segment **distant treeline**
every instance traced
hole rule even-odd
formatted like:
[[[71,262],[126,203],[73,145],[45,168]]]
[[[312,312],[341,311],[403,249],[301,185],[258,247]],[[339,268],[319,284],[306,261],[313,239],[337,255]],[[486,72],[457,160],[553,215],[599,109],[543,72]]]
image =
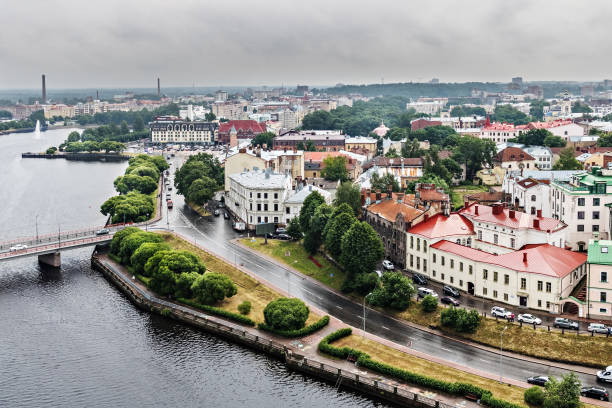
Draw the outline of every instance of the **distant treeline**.
[[[114,124],[115,125],[119,125],[125,121],[128,125],[133,126],[140,122],[149,123],[157,116],[168,115],[178,115],[179,109],[177,104],[172,103],[151,111],[144,109],[140,111],[131,111],[127,112],[119,111],[113,111],[102,113],[97,113],[93,115],[80,115],[74,119],[81,125],[93,124],[106,125]]]

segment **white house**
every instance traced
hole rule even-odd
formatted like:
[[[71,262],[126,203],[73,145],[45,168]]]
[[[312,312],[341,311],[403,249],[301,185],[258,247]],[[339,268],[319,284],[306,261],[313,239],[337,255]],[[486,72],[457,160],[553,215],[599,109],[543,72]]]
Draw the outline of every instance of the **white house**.
[[[317,192],[322,195],[328,205],[331,204],[332,198],[332,194],[328,191],[313,185],[308,185],[303,187],[284,201],[283,206],[284,207],[283,222],[287,225],[290,220],[298,216],[305,199],[313,192]]]

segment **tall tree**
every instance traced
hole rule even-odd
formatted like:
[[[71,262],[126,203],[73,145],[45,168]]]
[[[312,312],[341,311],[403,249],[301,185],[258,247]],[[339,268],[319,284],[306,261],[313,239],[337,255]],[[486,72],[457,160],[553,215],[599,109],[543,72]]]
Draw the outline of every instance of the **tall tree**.
[[[401,156],[407,158],[415,158],[423,156],[423,150],[421,149],[419,141],[415,138],[411,139],[407,138],[404,143],[401,150]]]
[[[144,130],[144,121],[141,115],[140,114],[136,114],[133,124],[133,128],[135,132],[139,132]]]
[[[373,290],[370,302],[376,306],[389,307],[398,310],[405,310],[410,304],[411,299],[416,292],[411,280],[400,272],[385,272],[382,277],[381,281],[382,285]]]
[[[573,149],[570,147],[562,150],[559,155],[559,159],[553,166],[553,170],[579,170],[583,168],[582,164],[574,157]]]
[[[393,192],[400,192],[401,190],[399,183],[394,175],[390,173],[387,173],[380,177],[378,173],[374,173],[370,180],[372,190],[380,190],[384,192],[388,191],[389,186],[391,186]]]
[[[268,148],[272,148],[274,143],[274,139],[276,136],[276,134],[272,132],[264,132],[255,136],[251,141],[251,145],[256,146],[258,145],[263,147],[265,143]]]
[[[317,207],[310,221],[310,228],[305,231],[304,241],[303,246],[309,253],[314,254],[317,252],[324,240],[323,232],[332,213],[332,208],[324,203]]]
[[[341,248],[342,238],[351,227],[357,220],[352,213],[340,213],[335,217],[329,218],[327,232],[325,236],[325,248],[334,258],[338,258],[341,253]]]
[[[344,204],[349,205],[353,210],[355,216],[358,217],[361,213],[361,194],[359,186],[347,181],[341,184],[336,191],[336,196],[334,200],[334,205],[338,207]]]
[[[453,159],[458,163],[464,164],[466,168],[466,178],[469,182],[474,179],[476,172],[482,169],[484,165],[492,166],[493,162],[493,158],[496,153],[496,148],[495,143],[491,140],[486,140],[468,136],[460,137],[454,150]]]
[[[497,105],[493,116],[495,121],[501,122],[512,123],[516,125],[528,124],[530,118],[527,115],[511,106],[512,105]]]
[[[359,222],[354,223],[347,232],[343,235],[341,243],[341,254],[339,260],[349,275],[354,275],[368,273],[374,271],[378,262],[384,257],[384,249],[381,239],[371,226],[366,221]]]
[[[300,225],[302,233],[309,230],[310,226],[310,222],[313,215],[317,207],[325,202],[325,200],[321,194],[316,191],[314,191],[307,196],[302,205],[299,216]]]
[[[580,397],[580,382],[573,372],[562,377],[561,381],[559,381],[555,378],[551,377],[545,386],[545,398],[543,406],[545,408],[577,408],[581,406]]]
[[[323,164],[324,166],[321,172],[321,174],[326,180],[335,181],[339,180],[343,182],[348,180],[347,160],[345,156],[338,156],[334,157],[330,156],[323,160]]]

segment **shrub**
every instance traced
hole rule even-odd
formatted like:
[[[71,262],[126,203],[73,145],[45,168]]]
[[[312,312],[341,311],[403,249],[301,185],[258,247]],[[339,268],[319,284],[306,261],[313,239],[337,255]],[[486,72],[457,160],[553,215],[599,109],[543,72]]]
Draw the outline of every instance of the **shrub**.
[[[375,289],[379,279],[377,273],[361,273],[348,278],[344,281],[341,290],[346,293],[355,292],[364,296],[371,292]]]
[[[182,297],[189,298],[193,297],[193,293],[191,288],[194,283],[201,275],[196,272],[183,272],[176,277],[175,293],[174,291],[175,297]]]
[[[452,328],[459,332],[472,333],[476,331],[480,323],[480,316],[477,311],[473,310],[469,312],[464,309],[457,309],[453,307],[445,309],[441,313],[441,325]]]
[[[545,398],[545,394],[543,390],[538,386],[534,386],[526,390],[524,394],[524,398],[525,402],[534,407],[539,407],[543,405]]]
[[[121,243],[123,239],[132,234],[141,231],[138,227],[127,227],[115,233],[111,242],[110,249],[111,253],[118,255],[119,253]]]
[[[179,298],[178,301],[185,304],[212,314],[232,320],[245,325],[252,326],[256,325],[255,321],[247,317],[240,314],[231,312],[217,307],[207,305],[203,305],[191,300],[184,298]]]
[[[182,273],[189,273],[194,272],[198,274],[202,274],[207,270],[198,256],[188,251],[160,250],[148,259],[144,267],[144,273],[151,278],[149,287],[158,294],[163,295],[175,294],[177,280]]]
[[[309,315],[309,308],[301,300],[293,298],[280,298],[269,302],[264,311],[264,317],[266,325],[274,329],[287,331],[292,330],[298,330],[304,327],[306,321]]]
[[[260,323],[257,328],[271,332],[284,337],[302,337],[313,333],[326,326],[329,322],[330,318],[326,315],[314,323],[301,329],[295,330],[278,330],[271,327],[264,323]]]
[[[367,354],[355,349],[348,347],[343,347],[341,348],[333,346],[330,343],[351,335],[352,333],[352,328],[343,328],[331,333],[321,340],[318,346],[319,351],[326,354],[336,357],[346,359],[350,354],[357,357],[364,356],[370,357]]]
[[[225,275],[219,273],[209,272],[202,275],[197,278],[191,287],[191,291],[198,302],[209,305],[220,302],[227,297],[232,297],[237,293],[237,289],[231,279]]]
[[[131,255],[130,262],[135,273],[140,274],[144,274],[144,267],[149,258],[159,251],[164,250],[170,250],[169,244],[161,243],[145,242]]]
[[[244,315],[248,315],[249,314],[251,310],[251,306],[252,306],[250,301],[244,301],[238,305],[237,308],[240,314]]]
[[[382,285],[374,289],[372,293],[371,302],[373,305],[393,308],[397,310],[405,310],[409,305],[412,297],[415,293],[415,289],[410,279],[405,276],[400,272],[385,272],[382,277]]]
[[[437,310],[438,303],[437,298],[433,297],[434,296],[427,294],[423,299],[421,303],[422,310],[425,312],[429,313],[434,311]]]

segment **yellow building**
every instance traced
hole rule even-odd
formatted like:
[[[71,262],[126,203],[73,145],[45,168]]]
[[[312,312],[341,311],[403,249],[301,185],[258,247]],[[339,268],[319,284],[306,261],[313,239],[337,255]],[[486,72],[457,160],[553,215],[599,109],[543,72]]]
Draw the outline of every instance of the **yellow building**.
[[[367,137],[347,137],[345,140],[345,150],[350,151],[354,149],[367,149],[370,153],[375,154],[377,150],[377,140],[373,138]]]
[[[75,107],[62,104],[56,104],[54,105],[45,105],[43,109],[44,109],[44,114],[46,119],[52,118],[56,116],[59,116],[67,118],[71,118],[75,116]]]

